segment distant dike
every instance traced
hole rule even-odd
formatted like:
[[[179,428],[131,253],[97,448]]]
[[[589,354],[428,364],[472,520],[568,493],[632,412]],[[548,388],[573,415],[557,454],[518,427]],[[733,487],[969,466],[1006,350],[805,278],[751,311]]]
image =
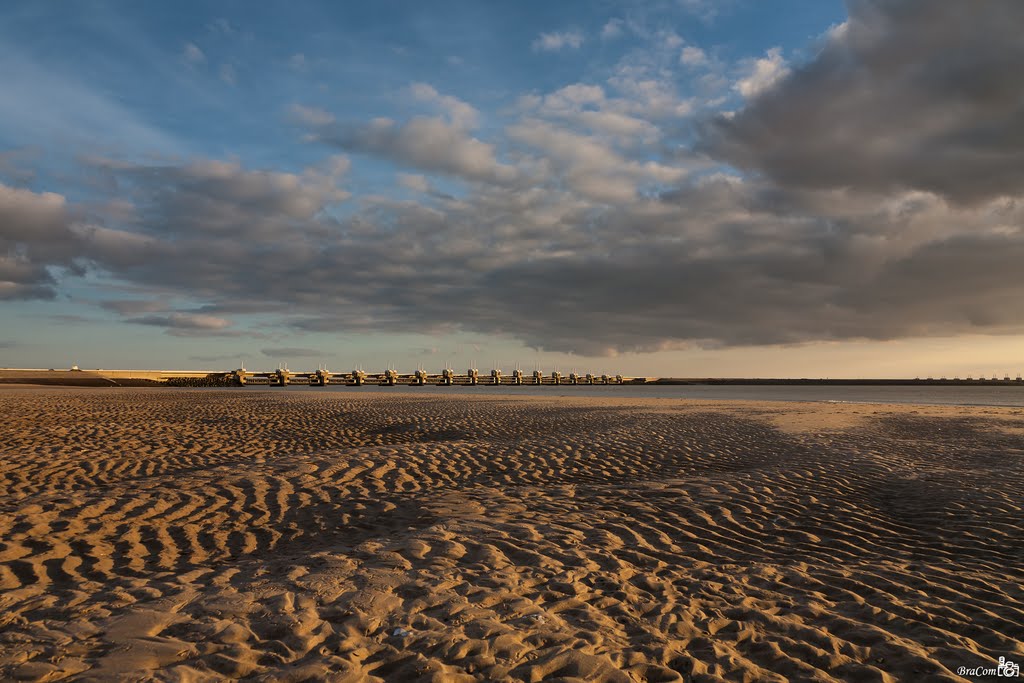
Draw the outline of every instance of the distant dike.
[[[835,386],[967,386],[1013,386],[1024,387],[1024,380],[1020,379],[919,379],[898,379],[802,378],[798,379],[794,378],[659,378],[645,383],[646,386],[659,385],[746,385]]]
[[[227,386],[226,373],[211,373],[203,377],[156,379],[123,376],[129,371],[0,369],[0,384],[23,384],[57,386],[104,387],[156,387]],[[681,385],[792,386],[979,386],[1024,387],[1024,379],[1005,379],[919,379],[784,378],[638,378],[619,386],[677,386]],[[561,388],[572,386],[564,383]]]

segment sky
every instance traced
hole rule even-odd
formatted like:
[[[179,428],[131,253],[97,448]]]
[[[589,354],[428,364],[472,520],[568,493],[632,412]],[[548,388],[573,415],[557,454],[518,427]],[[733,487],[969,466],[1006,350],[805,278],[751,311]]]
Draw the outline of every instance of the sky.
[[[42,3],[17,0],[0,4],[0,366],[115,368],[304,369],[492,367],[620,373],[631,376],[874,377],[1017,375],[1024,367],[1024,123],[1024,3],[1014,0],[699,0],[516,2],[112,2]]]

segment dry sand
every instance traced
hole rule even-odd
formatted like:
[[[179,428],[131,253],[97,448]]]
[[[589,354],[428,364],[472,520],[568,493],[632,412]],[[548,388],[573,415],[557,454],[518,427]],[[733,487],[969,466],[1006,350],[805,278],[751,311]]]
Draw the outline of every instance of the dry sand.
[[[0,680],[335,680],[820,681],[959,680],[958,666],[992,666],[999,655],[1024,664],[1024,411],[1019,409],[494,397],[425,397],[364,391],[152,390],[6,387],[0,398]]]

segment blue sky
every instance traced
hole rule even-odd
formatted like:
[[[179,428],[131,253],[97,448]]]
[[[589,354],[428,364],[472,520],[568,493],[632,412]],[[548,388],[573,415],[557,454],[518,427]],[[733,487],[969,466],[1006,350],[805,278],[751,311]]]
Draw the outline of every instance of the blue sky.
[[[1014,289],[992,261],[992,249],[1012,256],[1017,246],[1015,150],[980,156],[1014,114],[987,92],[964,92],[980,71],[998,92],[1018,53],[996,50],[1014,5],[994,3],[980,22],[991,34],[965,29],[949,3],[920,23],[920,2],[780,2],[672,0],[663,2],[444,3],[5,3],[0,10],[0,257],[0,365],[113,367],[275,365],[344,367],[534,363],[652,375],[902,375],[1013,371],[1022,320]],[[989,186],[943,171],[922,149],[950,164],[965,153]],[[948,262],[964,269],[959,289],[928,281]],[[967,113],[927,126],[928,116],[946,103]],[[959,47],[962,64],[941,49]]]

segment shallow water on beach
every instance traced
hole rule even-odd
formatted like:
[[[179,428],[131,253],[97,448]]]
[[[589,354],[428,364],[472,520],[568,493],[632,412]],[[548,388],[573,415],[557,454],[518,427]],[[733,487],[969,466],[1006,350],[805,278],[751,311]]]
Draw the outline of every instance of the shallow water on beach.
[[[369,385],[362,388],[337,385],[326,387],[330,391],[389,391],[467,395],[581,396],[609,398],[664,398],[679,399],[812,402],[887,403],[939,405],[1014,406],[1024,407],[1024,385],[1012,384],[1007,386],[808,386],[779,385],[775,386],[699,385],[627,386],[576,385],[550,386],[511,385],[491,386],[408,386],[382,387]],[[291,384],[286,391],[324,391],[325,387],[313,387]]]

